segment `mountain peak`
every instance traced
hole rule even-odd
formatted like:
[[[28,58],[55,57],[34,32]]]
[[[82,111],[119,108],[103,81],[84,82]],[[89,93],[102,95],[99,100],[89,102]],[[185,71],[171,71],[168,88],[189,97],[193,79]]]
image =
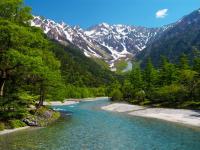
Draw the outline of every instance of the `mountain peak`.
[[[109,28],[111,26],[107,23],[104,22],[102,23],[98,26],[102,26],[106,28]]]
[[[66,23],[62,21],[61,24],[62,27],[65,27],[66,25]]]
[[[78,26],[71,27],[63,22],[57,23],[52,20],[48,19],[43,19],[39,17],[35,17],[32,21],[32,25],[42,28],[47,35],[51,38],[56,40],[64,44],[70,43],[81,49],[84,54],[88,57],[95,57],[100,58],[106,61],[114,71],[114,65],[117,60],[124,59],[128,60],[144,49],[148,44],[151,41],[160,33],[164,31],[161,29],[157,29],[153,30],[148,28],[142,27],[137,27],[119,24],[117,25],[110,25],[104,22],[98,25],[92,27],[86,30],[84,30]]]

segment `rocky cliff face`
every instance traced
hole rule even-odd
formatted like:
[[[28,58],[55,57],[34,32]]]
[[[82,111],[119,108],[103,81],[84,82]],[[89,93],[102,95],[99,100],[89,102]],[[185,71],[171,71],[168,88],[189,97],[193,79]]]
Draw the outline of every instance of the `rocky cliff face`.
[[[64,23],[57,23],[52,20],[48,19],[44,19],[40,17],[35,17],[31,22],[32,26],[41,27],[49,37],[58,41],[61,43],[66,45],[70,43],[80,48],[87,57],[96,57],[105,60],[113,69],[115,61],[124,58],[127,60],[133,57],[148,46],[152,41],[166,30],[169,26],[158,28],[151,28],[139,27],[124,25],[111,25],[104,23],[91,27],[86,30],[84,30],[77,26],[72,27]]]

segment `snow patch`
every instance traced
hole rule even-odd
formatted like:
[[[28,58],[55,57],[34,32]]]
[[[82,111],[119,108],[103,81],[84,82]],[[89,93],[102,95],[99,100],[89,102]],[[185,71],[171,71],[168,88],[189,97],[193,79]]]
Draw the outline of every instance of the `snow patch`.
[[[95,57],[102,58],[102,57],[95,52],[89,47],[87,47],[90,52],[92,52],[92,53]]]
[[[66,31],[64,31],[64,33],[67,39],[71,42],[73,41],[72,36]]]
[[[87,31],[83,32],[88,36],[91,36],[92,35],[97,31],[94,30],[90,30],[92,31]]]
[[[85,49],[84,51],[84,55],[87,57],[91,57]]]
[[[107,28],[111,27],[108,25],[110,24],[108,24],[104,22],[101,24],[101,25]]]

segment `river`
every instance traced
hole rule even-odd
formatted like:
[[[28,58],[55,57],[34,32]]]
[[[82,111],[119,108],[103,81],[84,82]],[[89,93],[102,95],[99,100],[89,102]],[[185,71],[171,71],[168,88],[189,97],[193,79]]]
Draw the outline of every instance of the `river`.
[[[200,150],[200,129],[185,126],[173,123],[162,121],[155,119],[150,119],[131,116],[123,113],[106,112],[99,108],[110,103],[107,99],[100,100],[91,102],[81,102],[81,103],[69,106],[56,106],[55,109],[66,111],[73,115],[63,117],[53,124],[46,128],[33,128],[9,134],[0,136],[0,149],[3,150]]]
[[[124,72],[131,71],[133,67],[133,65],[131,61],[128,61],[127,63],[127,67],[121,72]]]

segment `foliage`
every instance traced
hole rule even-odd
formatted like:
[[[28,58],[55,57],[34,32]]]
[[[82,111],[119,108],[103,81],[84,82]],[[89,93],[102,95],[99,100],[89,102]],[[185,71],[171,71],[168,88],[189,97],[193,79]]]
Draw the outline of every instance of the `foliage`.
[[[57,121],[58,117],[59,119],[61,114],[59,112],[55,112],[53,113],[51,118],[53,118],[51,120],[55,121],[56,119]]]
[[[2,122],[0,122],[0,131],[3,131],[5,128],[5,124]]]
[[[113,72],[110,71],[107,66],[98,59],[96,59],[92,58],[92,59],[85,57],[84,53],[79,52],[81,51],[75,47],[70,46],[66,47],[57,43],[58,42],[52,42],[50,50],[54,53],[61,63],[61,72],[64,79],[65,84],[70,85],[77,87],[97,87],[110,84],[113,80],[113,78],[115,79],[116,78]]]
[[[183,99],[184,98],[185,90],[181,85],[175,84],[170,84],[172,85],[168,85],[161,87],[155,91],[154,96],[153,96],[155,101],[160,101],[162,102],[167,100],[167,102],[172,103],[170,102],[175,102],[179,100],[179,101]]]
[[[116,69],[118,73],[122,73],[123,70],[128,66],[127,61],[126,61],[123,59],[119,60],[115,63],[115,65]]]
[[[91,59],[86,57],[79,49],[73,46],[64,46],[47,38],[47,37],[39,28],[30,26],[30,19],[32,19],[31,8],[24,5],[23,0],[1,0],[0,3],[0,76],[0,120],[20,119],[29,114],[29,105],[36,105],[38,110],[42,106],[44,101],[48,101],[57,100],[62,101],[66,98],[80,98],[101,96],[105,96],[107,91],[105,87],[117,78],[108,68],[108,66],[100,60]]]
[[[23,1],[21,0],[1,0],[0,5],[0,18],[6,19],[17,23],[24,24],[28,23],[31,18],[32,20],[32,15],[30,14],[31,10],[31,8],[23,5]]]
[[[18,119],[14,120],[9,120],[9,125],[11,129],[23,127],[27,126],[26,125],[26,124],[20,120],[16,120]]]
[[[180,57],[178,65],[169,62],[168,58],[162,57],[162,62],[159,68],[156,69],[153,65],[150,58],[149,58],[145,68],[142,70],[139,65],[135,67],[130,74],[128,74],[122,85],[117,87],[123,92],[123,97],[122,99],[135,104],[146,104],[153,105],[170,107],[187,108],[199,108],[200,98],[200,78],[199,65],[200,55],[196,55],[195,59],[192,67],[188,60],[188,56],[184,54]]]
[[[40,107],[36,112],[34,117],[32,117],[32,122],[34,119],[36,123],[37,121],[37,126],[48,126],[46,125],[50,124],[59,118],[60,118],[60,112],[57,112],[48,108],[43,106],[44,107]]]
[[[122,100],[123,96],[123,95],[119,89],[117,89],[113,90],[110,94],[111,100],[114,101],[118,101]]]
[[[143,90],[141,90],[135,93],[135,95],[137,100],[139,100],[144,101],[144,100],[146,96],[145,91]]]

